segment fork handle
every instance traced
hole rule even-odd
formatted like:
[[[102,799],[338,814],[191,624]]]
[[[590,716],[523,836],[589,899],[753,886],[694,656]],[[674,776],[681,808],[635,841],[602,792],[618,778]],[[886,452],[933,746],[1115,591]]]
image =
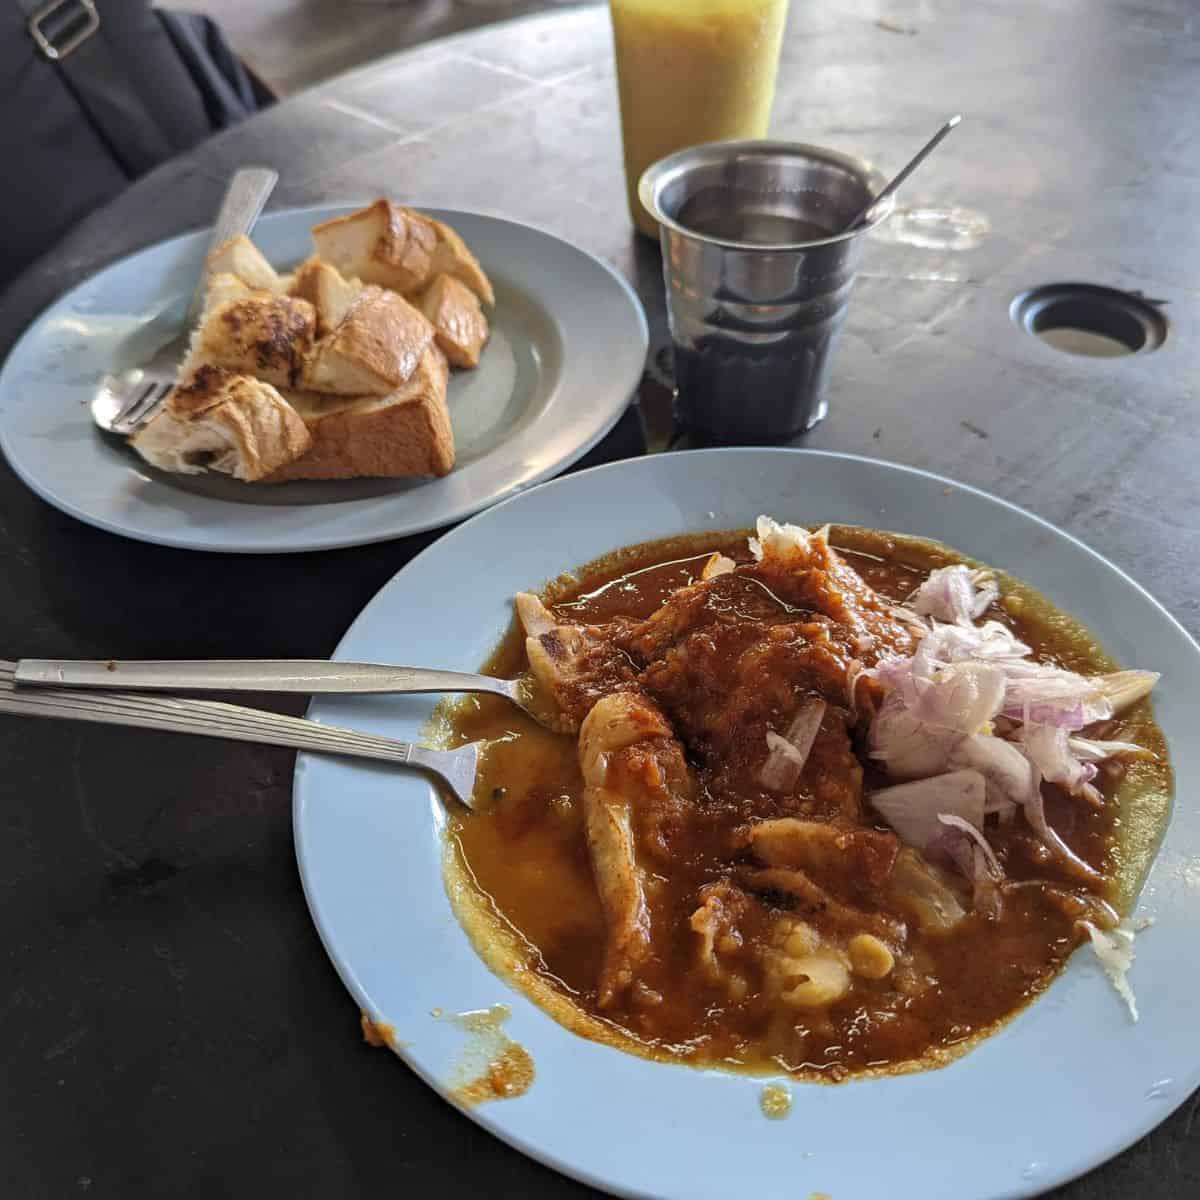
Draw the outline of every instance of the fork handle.
[[[194,327],[202,310],[208,283],[208,260],[213,251],[227,241],[241,234],[247,234],[254,226],[279,177],[277,172],[268,168],[252,167],[238,170],[230,181],[217,216],[196,287],[192,295],[185,320],[185,329],[189,331]]]
[[[12,690],[0,686],[0,713],[127,726],[292,748],[424,768],[441,778],[464,804],[470,805],[475,765],[474,747],[466,746],[454,751],[431,750],[414,744],[294,717],[213,701],[122,693],[95,694],[65,689]]]
[[[414,745],[294,717],[213,701],[109,693],[102,696],[58,688],[0,693],[0,711],[129,726],[255,742],[302,749],[349,753],[401,764],[410,762]]]
[[[507,681],[470,673],[379,664],[331,662],[323,660],[166,660],[127,661],[115,660],[55,660],[23,659],[16,664],[15,679],[19,684],[43,686],[171,691],[248,691],[266,693],[404,694],[480,692],[512,697]]]

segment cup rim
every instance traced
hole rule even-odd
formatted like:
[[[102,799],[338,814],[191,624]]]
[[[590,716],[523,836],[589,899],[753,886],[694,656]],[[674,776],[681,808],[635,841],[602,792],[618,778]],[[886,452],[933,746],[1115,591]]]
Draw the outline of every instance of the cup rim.
[[[657,199],[666,185],[696,163],[727,160],[731,157],[786,154],[829,162],[847,169],[862,180],[873,197],[877,197],[886,185],[886,176],[868,161],[830,148],[807,143],[773,139],[741,139],[702,143],[684,148],[653,162],[642,174],[638,183],[638,196],[642,205],[659,224],[695,240],[732,250],[766,253],[794,251],[834,245],[857,238],[869,232],[892,214],[895,201],[894,194],[884,201],[877,214],[857,228],[810,241],[770,243],[748,242],[708,235],[682,224],[662,211]]]

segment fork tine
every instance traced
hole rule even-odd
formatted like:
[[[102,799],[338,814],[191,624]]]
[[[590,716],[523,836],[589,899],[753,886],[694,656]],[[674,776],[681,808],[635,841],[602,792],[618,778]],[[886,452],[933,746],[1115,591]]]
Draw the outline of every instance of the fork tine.
[[[126,434],[130,432],[135,428],[137,423],[135,415],[141,408],[147,396],[153,392],[158,385],[154,380],[137,385],[129,394],[111,420],[110,426],[113,431]]]
[[[153,378],[137,384],[108,425],[114,433],[129,434],[136,430],[167,396],[174,386],[172,379]]]
[[[470,742],[450,751],[430,751],[414,745],[410,759],[411,763],[430,770],[439,777],[459,802],[469,809],[474,809],[474,789],[478,767],[479,743]],[[430,761],[429,755],[436,756]]]
[[[152,382],[149,388],[142,392],[138,400],[119,416],[116,423],[134,428],[142,423],[166,396],[173,386],[172,381],[160,380]]]
[[[132,389],[126,402],[119,413],[117,418],[127,418],[143,404],[148,396],[152,394],[158,385],[157,381],[152,379],[148,380],[143,379]]]

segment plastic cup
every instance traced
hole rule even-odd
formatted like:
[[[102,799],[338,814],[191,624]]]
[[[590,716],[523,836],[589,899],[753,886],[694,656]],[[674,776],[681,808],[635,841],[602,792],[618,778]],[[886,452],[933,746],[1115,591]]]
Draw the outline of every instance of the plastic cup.
[[[787,12],[787,0],[610,0],[616,59],[629,211],[638,231],[657,238],[657,224],[638,200],[638,182],[645,169],[661,158],[687,146],[719,140],[765,137],[774,96],[781,40]]]

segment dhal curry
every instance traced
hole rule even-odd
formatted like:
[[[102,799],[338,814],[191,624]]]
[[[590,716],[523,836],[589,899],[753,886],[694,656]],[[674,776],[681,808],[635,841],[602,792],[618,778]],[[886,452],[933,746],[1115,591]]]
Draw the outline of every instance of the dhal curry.
[[[517,597],[520,630],[501,646],[489,669],[508,678],[526,674],[557,733],[535,724],[494,698],[472,698],[449,712],[448,739],[484,742],[476,812],[453,824],[448,879],[456,908],[484,957],[574,1030],[653,1057],[835,1081],[857,1074],[935,1065],[961,1051],[1043,990],[1079,942],[1089,938],[1121,989],[1133,934],[1123,922],[1166,816],[1171,779],[1164,745],[1145,698],[1157,676],[1117,668],[1082,628],[1015,581],[1001,579],[930,543],[859,530],[811,531],[761,518],[755,537],[699,537],[626,550],[537,596]]]

